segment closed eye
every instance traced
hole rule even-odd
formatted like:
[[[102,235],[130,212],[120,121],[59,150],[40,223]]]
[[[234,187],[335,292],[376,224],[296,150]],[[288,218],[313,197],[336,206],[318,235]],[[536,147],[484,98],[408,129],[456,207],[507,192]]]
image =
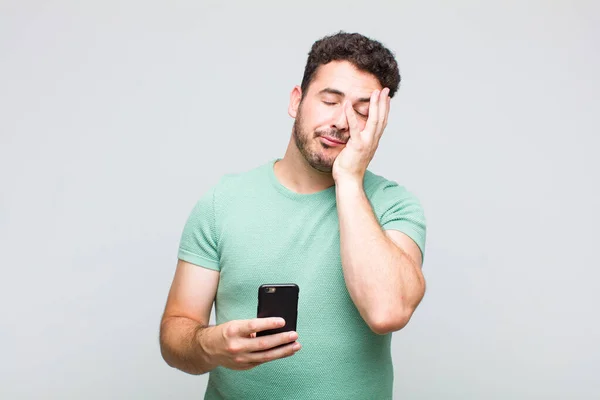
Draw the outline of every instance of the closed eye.
[[[355,109],[355,111],[359,117],[364,118],[368,118],[368,116],[359,112]],[[337,104],[337,102],[331,102],[323,101],[323,103],[329,106],[331,106]]]

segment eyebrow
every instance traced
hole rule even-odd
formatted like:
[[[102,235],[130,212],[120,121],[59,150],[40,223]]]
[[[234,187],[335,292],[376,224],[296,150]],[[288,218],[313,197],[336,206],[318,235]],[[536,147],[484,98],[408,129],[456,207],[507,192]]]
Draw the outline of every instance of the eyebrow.
[[[345,93],[342,92],[336,89],[330,88],[324,88],[318,94],[322,94],[326,93],[336,95],[343,97],[345,97]],[[370,97],[364,97],[358,99],[358,102],[370,102]]]

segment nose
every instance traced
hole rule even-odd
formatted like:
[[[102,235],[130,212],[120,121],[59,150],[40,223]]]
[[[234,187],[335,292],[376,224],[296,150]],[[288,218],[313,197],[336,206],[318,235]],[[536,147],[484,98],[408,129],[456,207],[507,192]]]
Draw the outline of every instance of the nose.
[[[345,111],[345,103],[343,103],[342,106],[337,108],[335,114],[333,118],[333,122],[332,127],[336,128],[338,130],[342,131],[346,131],[348,128],[348,124],[346,115],[344,109]]]

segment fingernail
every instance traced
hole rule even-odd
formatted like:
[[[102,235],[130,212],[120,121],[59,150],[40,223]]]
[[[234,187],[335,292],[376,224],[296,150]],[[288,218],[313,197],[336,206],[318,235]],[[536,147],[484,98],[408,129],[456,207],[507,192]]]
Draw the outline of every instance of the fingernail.
[[[301,349],[301,345],[298,343],[297,343],[293,346],[293,350],[295,351],[299,351]]]
[[[291,332],[289,335],[289,338],[293,340],[295,340],[298,336],[299,335],[295,332]]]

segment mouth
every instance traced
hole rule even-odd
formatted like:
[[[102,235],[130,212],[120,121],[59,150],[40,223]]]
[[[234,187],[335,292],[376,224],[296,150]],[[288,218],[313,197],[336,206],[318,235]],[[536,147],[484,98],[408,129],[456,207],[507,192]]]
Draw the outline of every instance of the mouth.
[[[347,143],[346,142],[327,136],[320,136],[321,142],[329,146],[339,146],[344,145]]]

